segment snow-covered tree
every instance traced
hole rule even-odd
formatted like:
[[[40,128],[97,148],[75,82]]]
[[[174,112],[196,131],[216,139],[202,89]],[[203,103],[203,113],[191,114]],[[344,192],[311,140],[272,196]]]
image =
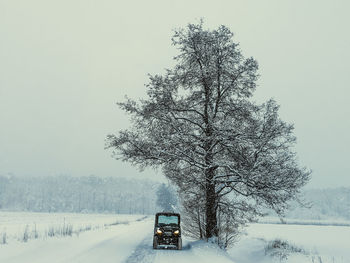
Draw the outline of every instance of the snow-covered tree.
[[[161,184],[157,190],[156,195],[157,193],[157,205],[164,211],[175,211],[177,208],[177,199],[175,190],[169,185],[168,186],[163,183],[164,184]]]
[[[107,137],[107,147],[113,148],[115,157],[139,166],[162,167],[164,175],[175,183],[183,194],[186,194],[187,202],[193,205],[191,198],[198,201],[200,217],[204,218],[202,238],[206,239],[219,237],[221,229],[218,219],[223,216],[227,222],[240,225],[250,221],[262,213],[261,207],[269,207],[281,214],[286,207],[286,203],[297,196],[299,189],[309,181],[309,171],[298,166],[295,153],[291,149],[295,142],[293,134],[293,126],[282,121],[278,115],[278,106],[275,101],[270,100],[259,106],[250,100],[256,87],[258,63],[252,58],[244,58],[237,43],[233,42],[233,33],[224,25],[215,30],[205,30],[202,22],[198,24],[190,24],[184,29],[176,30],[172,40],[174,46],[178,48],[179,54],[174,58],[177,64],[162,75],[151,75],[147,88],[148,98],[138,102],[131,99],[119,104],[132,118],[133,127]]]

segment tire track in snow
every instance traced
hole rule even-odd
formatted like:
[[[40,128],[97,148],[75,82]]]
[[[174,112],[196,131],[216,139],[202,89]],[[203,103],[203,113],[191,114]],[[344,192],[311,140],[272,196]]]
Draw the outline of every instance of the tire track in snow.
[[[156,255],[156,250],[153,249],[152,244],[152,233],[150,233],[147,237],[143,239],[141,243],[137,246],[133,252],[127,259],[124,263],[153,263]]]

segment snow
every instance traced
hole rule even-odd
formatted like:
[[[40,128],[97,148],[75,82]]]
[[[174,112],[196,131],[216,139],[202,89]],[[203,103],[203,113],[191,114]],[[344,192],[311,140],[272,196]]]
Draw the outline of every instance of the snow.
[[[232,263],[232,261],[227,254],[215,246],[207,243],[203,241],[194,242],[190,242],[185,240],[183,249],[182,251],[172,250],[161,250],[157,251],[154,263],[170,262],[169,263],[187,262],[191,262],[191,263],[195,262],[208,263],[218,262],[223,263]]]
[[[307,219],[283,218],[283,220],[286,224],[291,225],[306,225],[335,226],[350,226],[350,221],[337,218],[335,219],[324,219],[320,220],[312,219]],[[281,220],[277,217],[264,217],[258,221],[260,222],[258,223],[273,224],[282,224]]]
[[[235,247],[229,250],[229,253],[235,262],[240,263],[249,263],[247,262],[262,263],[273,262],[270,256],[265,255],[265,247],[268,241],[279,239],[287,241],[288,243],[305,251],[305,254],[299,253],[292,253],[285,261],[289,263],[296,263],[321,262],[326,263],[330,262],[335,263],[350,263],[350,227],[346,226],[305,225],[268,224],[251,224],[246,230],[246,234],[242,237]],[[275,258],[276,262],[279,262],[279,258]]]
[[[350,263],[350,227],[346,226],[266,224],[251,224],[235,246],[226,252],[219,249],[214,245],[201,241],[193,241],[183,236],[183,251],[162,249],[152,250],[152,235],[154,220],[154,216],[130,215],[52,214],[0,212],[0,235],[5,227],[11,237],[6,244],[0,244],[0,262],[15,263],[71,263],[92,263],[101,262],[106,263],[113,262],[130,263],[191,262],[210,263],[214,262],[221,263],[271,263],[275,262],[298,263],[310,263],[314,262],[333,263]],[[61,224],[63,219],[73,225],[73,229],[81,225],[88,224],[92,226],[91,230],[74,233],[70,236],[60,236],[50,237],[43,234],[36,239],[29,239],[27,243],[18,238],[14,238],[18,233],[17,229],[23,229],[25,225],[36,222],[40,233],[51,224]],[[290,253],[286,259],[282,260],[278,257],[274,257],[264,252],[268,242],[277,239],[285,240],[290,245],[301,249],[302,253]]]
[[[22,212],[2,212],[0,214],[0,239],[5,232],[6,233],[7,239],[7,243],[11,243],[23,239],[24,232],[27,230],[30,239],[34,239],[34,231],[36,232],[39,238],[45,238],[48,236],[48,232],[52,229],[57,232],[65,227],[72,227],[72,232],[78,234],[88,229],[95,229],[102,228],[106,225],[121,223],[125,223],[143,217],[142,215],[126,215],[104,214],[88,214],[66,213],[44,213]],[[3,243],[1,239],[0,244]]]
[[[129,224],[119,224],[84,232],[79,235],[73,235],[70,237],[62,237],[46,238],[31,240],[27,243],[21,242],[14,242],[0,246],[0,262],[16,263],[25,262],[45,263],[49,262],[53,263],[64,262],[82,262],[86,263],[95,262],[123,262],[133,251],[135,247],[152,229],[153,220],[150,218],[140,221],[135,221],[136,216],[120,216],[124,219],[129,218]],[[97,215],[97,223],[100,219]],[[87,217],[91,219],[92,215]]]

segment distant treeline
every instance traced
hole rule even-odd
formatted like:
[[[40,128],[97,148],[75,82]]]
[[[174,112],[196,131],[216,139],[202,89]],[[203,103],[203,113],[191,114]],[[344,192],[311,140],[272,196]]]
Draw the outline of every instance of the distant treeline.
[[[136,180],[114,177],[103,178],[95,176],[78,177],[66,176],[34,177],[0,176],[0,209],[5,210],[15,210],[41,212],[48,212],[107,213],[148,214],[153,214],[156,210],[156,191],[159,184],[144,180]]]
[[[138,214],[153,214],[159,209],[156,204],[157,197],[156,194],[160,184],[151,181],[113,177],[108,177],[88,176],[84,177],[62,176],[38,177],[0,176],[0,209],[5,210],[13,210],[43,212],[66,212],[89,213],[115,213]],[[297,203],[293,203],[290,210],[286,214],[286,218],[318,220],[330,220],[335,219],[346,220],[350,220],[350,188],[342,187],[338,188],[304,190],[304,199],[312,206],[309,208],[302,208]]]
[[[342,187],[337,188],[317,189],[308,190],[304,191],[304,199],[311,204],[311,208],[301,208],[298,204],[294,203],[291,208],[286,214],[287,218],[303,219],[320,220],[330,220],[335,219],[346,220],[350,220],[350,188]]]

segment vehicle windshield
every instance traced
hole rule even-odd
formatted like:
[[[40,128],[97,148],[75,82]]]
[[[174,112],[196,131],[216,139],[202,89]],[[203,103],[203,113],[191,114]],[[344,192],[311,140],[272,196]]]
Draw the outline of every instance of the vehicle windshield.
[[[175,215],[159,215],[158,218],[158,224],[161,225],[167,225],[174,224],[178,225],[179,223],[179,217]]]

